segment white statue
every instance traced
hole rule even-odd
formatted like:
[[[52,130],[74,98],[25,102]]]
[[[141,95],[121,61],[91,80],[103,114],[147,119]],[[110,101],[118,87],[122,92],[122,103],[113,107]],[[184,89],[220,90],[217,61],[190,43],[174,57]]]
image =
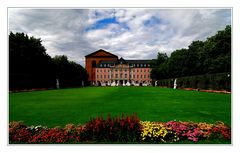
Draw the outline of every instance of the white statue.
[[[56,79],[56,88],[59,89],[59,81],[60,80]]]
[[[114,80],[111,85],[112,86],[116,86],[116,84]]]
[[[157,81],[155,81],[155,86],[157,86]]]
[[[174,89],[178,88],[177,87],[177,79],[175,79],[174,82]]]

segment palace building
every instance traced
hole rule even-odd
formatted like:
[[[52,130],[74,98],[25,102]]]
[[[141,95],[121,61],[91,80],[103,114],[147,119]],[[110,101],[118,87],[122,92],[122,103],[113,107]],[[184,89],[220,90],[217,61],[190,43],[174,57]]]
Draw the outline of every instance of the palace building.
[[[104,50],[101,49],[97,51],[85,56],[86,65],[86,69],[89,76],[89,81],[90,81],[92,85],[105,86],[131,86],[129,85],[138,86],[147,86],[151,85],[152,81],[151,76],[150,78],[152,60],[126,60],[121,57],[119,60],[117,56]]]

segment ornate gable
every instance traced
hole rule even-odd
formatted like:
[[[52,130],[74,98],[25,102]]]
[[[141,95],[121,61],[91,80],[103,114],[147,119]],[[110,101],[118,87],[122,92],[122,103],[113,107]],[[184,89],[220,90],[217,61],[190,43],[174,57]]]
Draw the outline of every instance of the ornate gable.
[[[115,55],[102,49],[99,50],[85,56],[86,57],[119,57]]]

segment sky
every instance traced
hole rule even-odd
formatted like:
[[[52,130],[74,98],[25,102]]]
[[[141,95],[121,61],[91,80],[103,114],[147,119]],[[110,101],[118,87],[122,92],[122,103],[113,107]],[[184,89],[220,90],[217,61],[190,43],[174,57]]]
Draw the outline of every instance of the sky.
[[[43,46],[46,48],[48,54],[53,57],[56,55],[66,55],[71,60],[85,66],[85,55],[89,54],[100,49],[103,49],[125,59],[152,59],[156,58],[158,52],[170,54],[177,49],[186,48],[190,45],[192,41],[199,40],[203,41],[217,32],[224,29],[227,25],[231,25],[231,9],[182,9],[165,9],[161,8],[147,9],[142,8],[92,9],[40,9],[8,8],[8,31],[17,32],[22,32],[36,38],[41,38]]]

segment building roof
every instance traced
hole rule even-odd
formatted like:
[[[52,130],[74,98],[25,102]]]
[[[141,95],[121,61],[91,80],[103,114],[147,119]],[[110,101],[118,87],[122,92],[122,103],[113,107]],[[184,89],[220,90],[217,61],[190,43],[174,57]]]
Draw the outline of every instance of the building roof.
[[[121,63],[124,64],[129,64],[133,66],[134,67],[141,67],[141,64],[148,64],[152,65],[151,64],[154,60],[155,59],[147,60],[126,60],[121,57],[120,59],[115,61],[113,60],[104,60],[97,64],[97,68],[109,68],[111,66],[117,65]],[[143,66],[144,68],[144,65]]]
[[[96,51],[85,56],[86,57],[93,56],[100,52],[104,52],[109,55],[112,56],[119,58],[118,57],[118,56],[106,51],[102,49],[100,49]]]

